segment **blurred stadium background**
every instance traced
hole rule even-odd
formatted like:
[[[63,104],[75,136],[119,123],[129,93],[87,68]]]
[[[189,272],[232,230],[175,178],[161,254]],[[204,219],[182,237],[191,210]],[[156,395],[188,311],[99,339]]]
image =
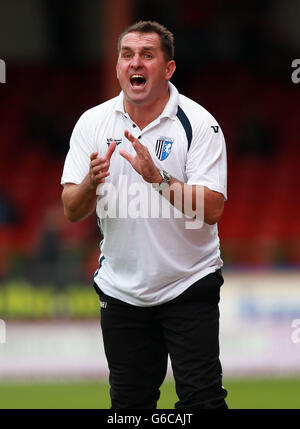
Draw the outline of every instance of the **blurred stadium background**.
[[[300,85],[292,82],[292,61],[300,56],[299,1],[212,0],[208,1],[82,0],[2,0],[0,18],[0,58],[6,62],[6,81],[0,87],[0,408],[109,408],[107,373],[99,326],[99,304],[91,284],[91,277],[98,264],[98,244],[100,237],[94,216],[75,226],[64,219],[60,199],[60,177],[73,126],[83,111],[117,94],[119,90],[115,76],[117,35],[129,24],[140,19],[156,19],[175,33],[177,70],[172,80],[181,92],[199,102],[216,117],[225,134],[228,156],[228,201],[219,227],[223,257],[225,264],[221,306],[221,352],[224,374],[224,384],[229,390],[228,403],[233,408],[300,408],[300,290],[299,103]],[[168,378],[163,386],[160,407],[172,408],[176,397],[170,369]]]

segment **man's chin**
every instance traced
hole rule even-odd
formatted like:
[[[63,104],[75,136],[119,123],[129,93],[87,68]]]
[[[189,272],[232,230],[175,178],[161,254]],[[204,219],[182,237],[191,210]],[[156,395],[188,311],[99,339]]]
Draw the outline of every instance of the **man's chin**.
[[[135,94],[130,93],[125,95],[127,99],[130,103],[139,105],[146,104],[147,102],[147,96],[145,93],[141,94],[143,93],[138,94],[134,93]]]

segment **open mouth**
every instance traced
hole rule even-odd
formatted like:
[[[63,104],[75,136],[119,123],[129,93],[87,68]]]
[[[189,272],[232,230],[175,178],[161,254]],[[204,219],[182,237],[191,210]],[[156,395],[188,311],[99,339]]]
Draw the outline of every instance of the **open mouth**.
[[[133,87],[143,87],[146,83],[146,79],[145,77],[141,75],[136,74],[132,76],[131,75],[130,82]]]

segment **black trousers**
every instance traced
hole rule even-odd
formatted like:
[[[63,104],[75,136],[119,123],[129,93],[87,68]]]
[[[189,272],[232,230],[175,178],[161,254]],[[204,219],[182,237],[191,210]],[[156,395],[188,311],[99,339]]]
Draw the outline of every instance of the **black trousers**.
[[[101,306],[101,323],[105,352],[110,372],[109,377],[112,409],[138,408],[155,409],[160,395],[159,389],[165,378],[167,370],[167,359],[169,354],[175,381],[176,391],[179,400],[175,405],[175,409],[228,409],[225,399],[227,392],[222,386],[222,370],[219,358],[219,310],[220,288],[223,283],[222,272],[219,270],[197,281],[178,297],[164,304],[151,307],[139,307],[128,304],[106,295],[94,284],[95,289],[100,296]]]

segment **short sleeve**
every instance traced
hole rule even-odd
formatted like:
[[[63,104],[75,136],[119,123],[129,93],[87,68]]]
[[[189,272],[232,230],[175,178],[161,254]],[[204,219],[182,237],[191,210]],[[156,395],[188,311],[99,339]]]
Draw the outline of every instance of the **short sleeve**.
[[[70,147],[66,157],[61,180],[61,185],[68,183],[80,184],[87,175],[89,170],[90,157],[91,153],[97,151],[92,134],[91,128],[87,119],[86,114],[83,114],[79,119],[73,130],[70,141]]]
[[[222,193],[226,201],[227,199],[227,163],[225,139],[222,131],[219,125],[213,117],[209,114],[202,125],[195,130],[192,142],[187,154],[186,170],[187,180],[187,184],[196,184],[205,186],[212,190]]]

